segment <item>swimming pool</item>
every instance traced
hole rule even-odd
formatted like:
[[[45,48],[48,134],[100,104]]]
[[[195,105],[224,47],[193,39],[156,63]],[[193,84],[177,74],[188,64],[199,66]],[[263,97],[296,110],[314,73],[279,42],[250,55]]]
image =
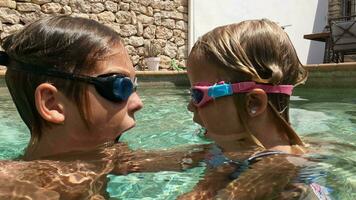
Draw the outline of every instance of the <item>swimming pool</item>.
[[[291,120],[298,133],[314,148],[320,149],[323,153],[319,156],[322,161],[321,165],[327,171],[326,176],[319,182],[334,189],[332,195],[337,199],[343,199],[347,200],[356,199],[356,151],[356,90],[348,89],[296,89],[291,102]],[[139,89],[139,93],[145,105],[143,110],[137,113],[137,127],[126,133],[121,139],[129,143],[132,148],[154,149],[169,148],[181,145],[203,143],[209,142],[195,134],[198,127],[192,122],[190,113],[185,109],[189,98],[187,88],[145,88]],[[110,181],[107,189],[113,199],[174,199],[178,195],[189,191],[200,178],[203,172],[202,166],[183,172],[137,173],[124,176],[117,176],[109,175]],[[29,134],[19,117],[3,82],[0,87],[0,159],[11,159],[21,154],[29,138]]]

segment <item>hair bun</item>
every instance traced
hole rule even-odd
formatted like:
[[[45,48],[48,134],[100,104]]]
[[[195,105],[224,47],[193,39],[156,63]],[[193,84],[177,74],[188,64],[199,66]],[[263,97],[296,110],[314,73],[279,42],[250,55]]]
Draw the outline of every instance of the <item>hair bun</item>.
[[[0,65],[6,66],[8,64],[9,58],[8,54],[4,51],[0,51]]]

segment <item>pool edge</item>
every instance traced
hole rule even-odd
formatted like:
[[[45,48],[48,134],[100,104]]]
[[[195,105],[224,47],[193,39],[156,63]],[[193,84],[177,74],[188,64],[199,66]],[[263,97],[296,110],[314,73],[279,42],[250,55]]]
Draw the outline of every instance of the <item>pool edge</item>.
[[[356,62],[350,62],[346,63],[338,63],[316,64],[305,65],[305,66],[309,73],[308,79],[305,85],[302,85],[302,87],[312,88],[317,87],[345,88],[355,87],[356,83]],[[136,75],[138,78],[140,86],[168,86],[166,87],[175,86],[189,86],[189,82],[186,71],[136,71]],[[6,69],[0,69],[0,78],[5,76]]]

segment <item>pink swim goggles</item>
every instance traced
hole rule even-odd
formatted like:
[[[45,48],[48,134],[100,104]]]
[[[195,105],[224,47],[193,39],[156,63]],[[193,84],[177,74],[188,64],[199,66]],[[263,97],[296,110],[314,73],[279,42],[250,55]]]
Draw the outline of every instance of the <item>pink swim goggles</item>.
[[[198,83],[194,85],[191,89],[191,96],[193,104],[198,107],[202,107],[212,100],[218,98],[225,96],[229,96],[233,94],[240,93],[246,93],[251,91],[256,88],[262,89],[267,93],[277,93],[291,95],[293,89],[293,85],[271,85],[261,84],[253,82],[242,82],[230,84],[222,81],[213,85],[205,83]]]

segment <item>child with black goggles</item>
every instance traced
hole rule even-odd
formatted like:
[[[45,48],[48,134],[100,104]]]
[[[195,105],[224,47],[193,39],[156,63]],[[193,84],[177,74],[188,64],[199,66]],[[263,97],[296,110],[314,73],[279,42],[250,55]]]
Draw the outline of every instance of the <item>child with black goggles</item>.
[[[30,133],[30,140],[23,156],[16,161],[5,160],[0,162],[0,198],[6,199],[27,197],[33,199],[109,199],[106,188],[108,180],[107,174],[112,173],[118,175],[141,171],[147,171],[154,172],[164,170],[171,170],[178,171],[196,165],[205,149],[197,146],[184,148],[179,150],[147,152],[138,150],[133,151],[125,144],[119,141],[121,135],[136,126],[135,113],[142,108],[143,104],[136,90],[135,70],[118,32],[94,20],[76,17],[64,16],[53,16],[38,20],[28,25],[23,29],[6,37],[0,42],[4,51],[0,51],[0,64],[7,67],[5,78],[6,84],[20,117],[27,126]],[[18,188],[22,188],[20,194],[16,193]]]

